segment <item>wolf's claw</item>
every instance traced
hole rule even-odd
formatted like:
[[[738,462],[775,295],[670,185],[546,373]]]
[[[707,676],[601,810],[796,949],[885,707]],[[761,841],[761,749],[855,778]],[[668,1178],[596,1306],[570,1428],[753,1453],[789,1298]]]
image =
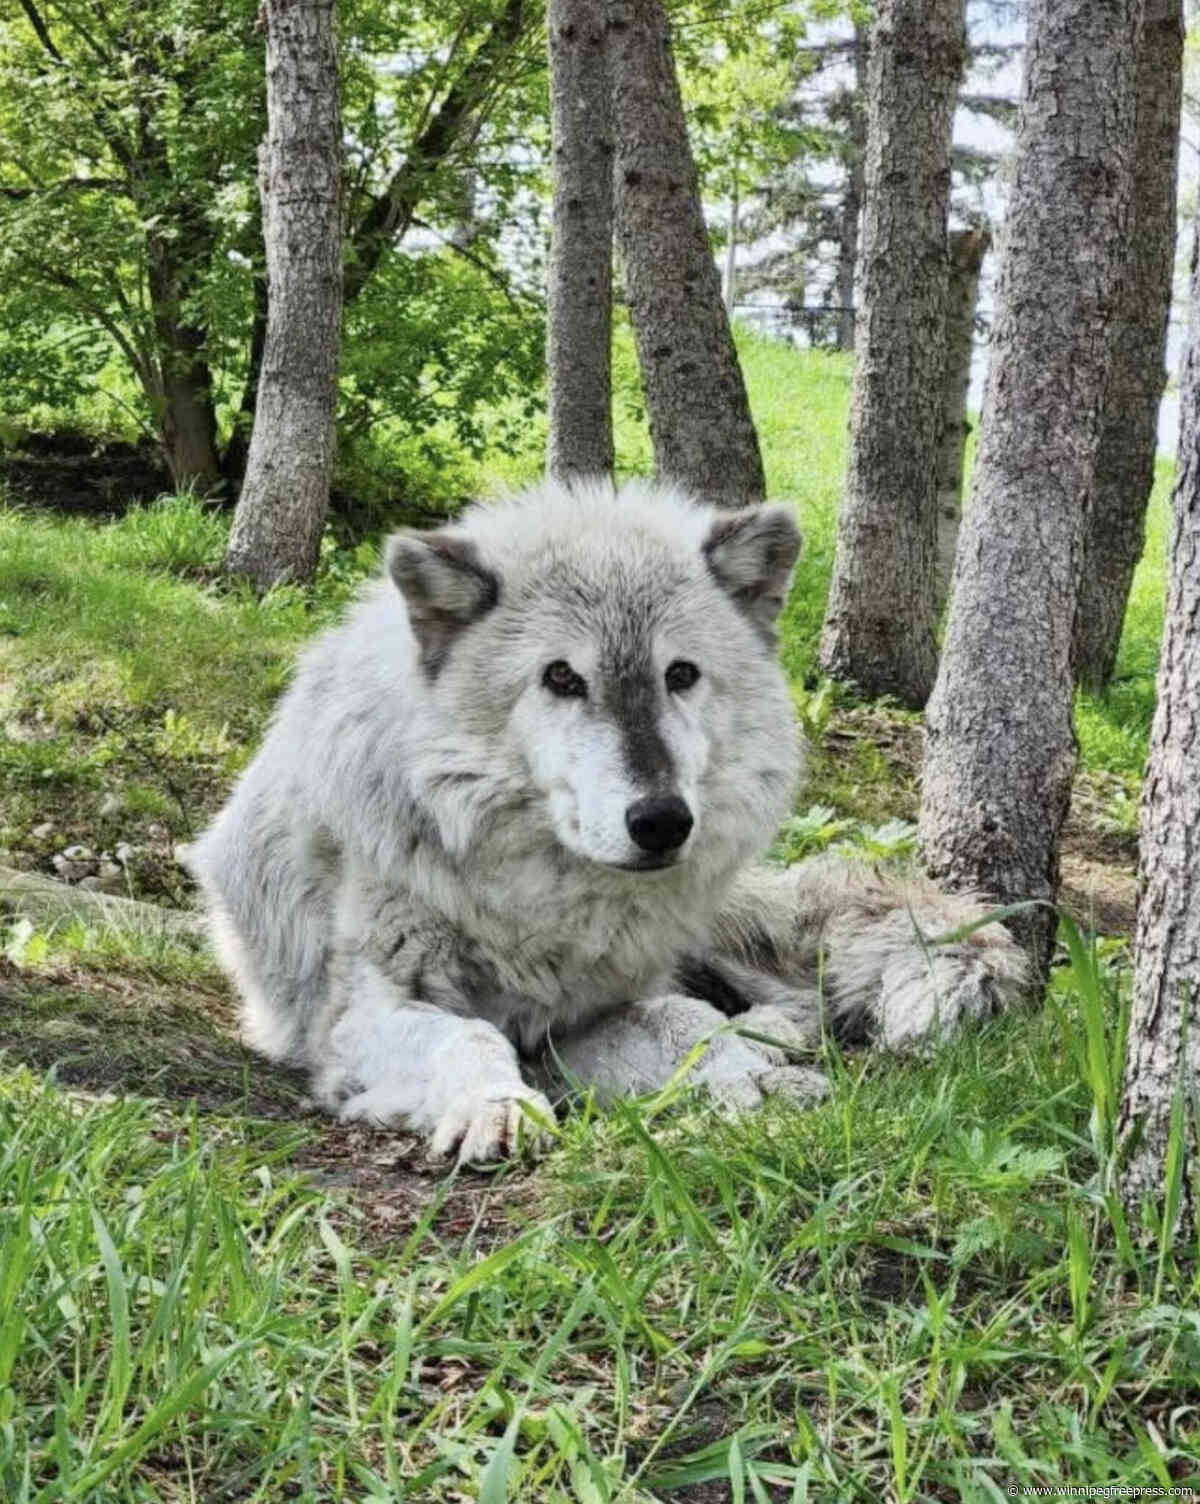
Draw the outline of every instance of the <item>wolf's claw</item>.
[[[531,1090],[515,1094],[512,1087],[504,1087],[504,1094],[473,1096],[459,1103],[442,1117],[434,1132],[430,1147],[433,1155],[446,1158],[457,1149],[457,1163],[478,1164],[513,1158],[521,1153],[542,1154],[549,1147],[550,1134],[522,1110],[525,1103],[538,1115],[553,1122],[553,1108],[542,1094]]]

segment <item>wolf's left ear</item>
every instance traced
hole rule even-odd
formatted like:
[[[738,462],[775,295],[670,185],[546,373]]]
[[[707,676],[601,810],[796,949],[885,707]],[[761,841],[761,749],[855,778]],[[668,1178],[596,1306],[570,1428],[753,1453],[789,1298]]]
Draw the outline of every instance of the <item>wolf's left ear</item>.
[[[462,535],[447,530],[429,533],[403,532],[390,536],[386,550],[386,570],[404,598],[410,623],[420,649],[422,666],[430,678],[435,678],[457,633],[491,609],[499,599],[499,578],[481,562],[475,543]]]
[[[771,643],[774,639],[775,621],[786,597],[792,569],[800,553],[801,540],[790,506],[772,505],[746,508],[718,515],[703,546],[704,557],[715,579]]]

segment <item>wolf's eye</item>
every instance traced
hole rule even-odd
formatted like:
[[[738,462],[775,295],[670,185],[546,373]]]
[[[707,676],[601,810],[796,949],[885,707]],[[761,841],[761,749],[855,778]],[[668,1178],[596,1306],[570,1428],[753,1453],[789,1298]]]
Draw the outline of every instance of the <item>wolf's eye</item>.
[[[665,683],[669,692],[678,693],[688,690],[697,682],[701,672],[695,664],[685,660],[676,660],[669,665],[665,674]]]
[[[558,697],[569,698],[585,698],[587,691],[586,684],[582,677],[575,672],[565,660],[555,660],[546,667],[542,676],[542,684]]]

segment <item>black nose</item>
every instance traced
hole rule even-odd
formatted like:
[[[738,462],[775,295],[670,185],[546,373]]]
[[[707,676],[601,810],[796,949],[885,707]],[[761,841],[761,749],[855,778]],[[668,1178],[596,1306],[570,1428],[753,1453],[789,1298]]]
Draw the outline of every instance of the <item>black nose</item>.
[[[632,839],[644,851],[661,854],[679,847],[686,841],[694,823],[692,814],[683,799],[676,795],[645,797],[630,805],[626,812],[626,825]]]

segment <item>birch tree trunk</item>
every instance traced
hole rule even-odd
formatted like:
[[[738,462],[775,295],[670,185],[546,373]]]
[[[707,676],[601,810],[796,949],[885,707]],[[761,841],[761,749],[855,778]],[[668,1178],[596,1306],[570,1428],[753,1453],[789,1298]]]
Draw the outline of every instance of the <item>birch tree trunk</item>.
[[[964,0],[880,0],[869,44],[867,153],[847,479],[838,528],[834,572],[821,640],[821,669],[872,696],[891,694],[908,706],[921,707],[929,694],[937,668],[935,571],[937,519],[935,467],[939,423],[947,286],[947,234],[953,117],[965,56]]]
[[[1167,379],[1164,360],[1172,289],[1176,235],[1176,197],[1184,32],[1182,0],[1147,0],[1137,62],[1136,107],[1137,114],[1130,266],[1112,334],[1113,351],[1098,464],[1096,492],[1086,538],[1074,648],[1077,681],[1094,690],[1103,690],[1113,675],[1133,575],[1143,550],[1145,512],[1154,479],[1159,407]]]
[[[342,145],[338,95],[333,0],[265,0],[268,133],[258,155],[269,295],[267,327],[254,423],[246,469],[225,560],[226,572],[249,577],[259,588],[310,578],[316,567],[332,472],[342,296]]]
[[[665,12],[660,0],[616,0],[610,12],[616,152],[615,189],[617,239],[638,355],[658,473],[717,503],[736,505],[760,501],[765,493],[763,464],[700,203],[698,175],[690,149]]]
[[[548,284],[547,370],[548,374],[548,470],[557,477],[612,474],[614,459],[611,393],[611,327],[613,206],[613,147],[608,50],[607,0],[550,0],[547,22],[550,71],[553,201]]]
[[[1072,723],[1071,638],[1080,578],[1085,518],[1094,486],[1111,349],[1107,333],[1117,306],[1129,220],[1134,130],[1134,61],[1140,0],[1031,0],[1012,187],[997,279],[991,358],[971,493],[956,561],[949,623],[938,680],[928,707],[920,836],[929,872],[951,889],[979,889],[1004,902],[1057,897],[1059,833],[1068,807],[1077,752]],[[1041,907],[1012,924],[1043,976],[1054,937],[1054,915]]]
[[[1129,1213],[1136,1217],[1146,1199],[1157,1208],[1163,1200],[1172,1103],[1177,1087],[1193,1093],[1200,1082],[1200,629],[1200,225],[1198,221],[1192,252],[1190,325],[1184,365],[1177,475],[1172,501],[1168,596],[1149,762],[1140,811],[1139,901],[1135,945],[1134,988],[1119,1136],[1128,1145],[1136,1128],[1141,1136],[1124,1168],[1122,1195]],[[1186,1152],[1179,1231],[1189,1241],[1197,1231],[1193,1181],[1198,1160],[1197,1125],[1190,1113],[1183,1114]]]
[[[991,243],[990,231],[977,229],[952,232],[949,237],[949,272],[941,399],[941,424],[936,463],[936,486],[938,517],[936,578],[936,610],[939,617],[948,596],[960,526],[964,456],[968,428],[966,413],[979,283],[983,259]]]

